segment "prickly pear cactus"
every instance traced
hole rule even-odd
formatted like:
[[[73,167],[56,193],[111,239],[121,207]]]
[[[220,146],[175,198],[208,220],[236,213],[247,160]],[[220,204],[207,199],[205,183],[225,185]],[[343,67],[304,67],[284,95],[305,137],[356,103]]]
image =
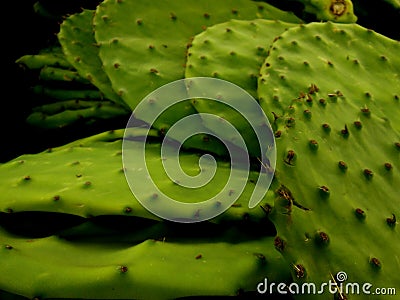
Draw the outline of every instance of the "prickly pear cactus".
[[[95,87],[86,89],[80,89],[64,88],[66,89],[51,87],[47,86],[43,84],[37,84],[32,86],[31,90],[34,95],[42,99],[47,99],[43,103],[58,101],[64,101],[74,99],[95,100],[99,100],[104,98],[101,92],[97,89]]]
[[[395,129],[400,131],[400,122],[396,121],[400,111],[400,58],[398,54],[400,50],[400,43],[373,31],[356,24],[342,24],[328,22],[324,23],[312,23],[289,29],[273,44],[269,55],[262,66],[258,89],[261,107],[264,107],[271,122],[290,106],[293,99],[316,98],[309,95],[316,89],[309,85],[314,83],[322,93],[323,97],[310,102],[323,102],[329,99],[339,99],[342,94],[351,99],[355,105],[367,115],[371,113],[385,119],[389,119]],[[309,86],[309,90],[304,90],[305,86]]]
[[[94,37],[94,32],[92,22],[94,14],[94,10],[84,10],[80,13],[75,13],[65,18],[61,24],[59,32],[57,36],[67,60],[71,63],[81,76],[87,79],[103,93],[105,98],[111,100],[124,107],[128,108],[123,100],[112,90],[111,83],[103,70],[102,63],[99,57],[99,50]]]
[[[301,1],[304,5],[304,12],[312,15],[318,20],[325,21],[329,21],[343,23],[354,23],[357,21],[357,17],[354,12],[353,4],[351,0],[305,0]]]
[[[28,121],[36,126],[61,127],[78,121],[125,116],[148,94],[165,84],[186,77],[207,76],[227,80],[242,87],[261,104],[256,113],[241,103],[248,119],[265,129],[265,112],[274,128],[265,132],[276,140],[276,169],[271,188],[257,208],[248,208],[260,171],[272,171],[259,157],[269,156],[270,146],[257,140],[248,129],[247,122],[218,102],[195,99],[184,101],[168,110],[153,124],[155,129],[137,128],[112,130],[36,154],[26,154],[0,165],[0,298],[16,295],[30,299],[174,299],[187,296],[254,295],[263,291],[272,298],[284,292],[293,294],[294,299],[376,299],[375,288],[399,288],[400,248],[398,188],[400,184],[400,124],[399,120],[400,74],[399,42],[355,24],[357,17],[351,0],[288,0],[284,2],[303,5],[304,13],[326,22],[305,24],[296,16],[265,3],[280,3],[285,1],[137,0],[104,0],[98,6],[64,18],[57,36],[62,48],[56,47],[34,55],[26,55],[15,61],[39,76],[34,81],[36,93],[52,100],[35,108]],[[240,197],[230,208],[214,219],[193,224],[181,224],[164,220],[146,210],[130,190],[126,178],[131,175],[149,202],[157,204],[161,191],[182,202],[193,203],[208,199],[223,189],[231,170],[225,145],[208,133],[195,135],[181,145],[172,139],[161,147],[161,141],[173,122],[198,112],[217,114],[235,125],[248,144],[252,165],[251,174],[238,178],[246,183],[242,192],[235,186],[221,194],[221,201],[240,193]],[[195,176],[203,171],[200,157],[205,153],[216,154],[217,171],[209,184],[200,188],[186,188],[179,178],[171,179],[164,168],[178,147],[182,174]],[[136,162],[142,154],[145,136],[146,165],[158,189],[146,185],[147,174],[141,168],[124,163],[122,153]],[[208,86],[217,100],[240,99],[242,95]],[[397,0],[381,0],[396,11],[376,10],[387,18],[396,21]],[[159,104],[151,99],[142,115],[152,114]],[[208,123],[202,123],[209,128],[224,128],[220,120]],[[188,99],[196,87],[195,82],[183,90]],[[191,211],[191,221],[203,212]],[[226,139],[237,146],[229,134]]]
[[[358,19],[357,8],[352,0],[265,0],[269,3],[284,10],[292,11],[307,22],[320,21],[329,21],[341,23],[355,23]]]
[[[273,44],[270,56],[266,60],[261,71],[259,94],[264,110],[269,112],[274,126],[278,152],[274,186],[274,191],[268,195],[276,200],[270,217],[277,229],[275,245],[292,267],[293,278],[300,288],[292,287],[294,293],[301,293],[302,284],[314,283],[318,292],[322,284],[333,282],[332,295],[326,286],[323,294],[318,295],[305,292],[297,298],[302,299],[357,299],[375,299],[373,293],[375,288],[399,287],[400,278],[396,272],[400,265],[396,255],[400,240],[396,218],[399,212],[397,187],[400,183],[400,134],[398,117],[399,105],[398,59],[391,49],[398,49],[398,43],[355,25],[309,24],[288,30]],[[361,291],[362,283],[371,283],[369,295]],[[360,285],[360,295],[355,294],[353,283]],[[348,45],[340,51],[334,51],[337,44]],[[335,284],[343,289],[338,291]]]
[[[97,121],[129,117],[129,115],[126,108],[108,100],[88,100],[77,99],[73,100],[66,100],[34,107],[31,114],[27,117],[26,121],[28,124],[39,128],[48,129],[62,128],[80,123],[89,125]]]
[[[29,54],[23,55],[14,61],[22,67],[32,70],[38,70],[46,66],[61,67],[59,68],[70,69],[74,68],[66,58],[60,46],[55,46],[53,47],[45,48],[40,51],[36,54]]]
[[[251,19],[260,18],[299,22],[299,19],[292,14],[280,10],[265,3],[257,3],[245,0],[228,1],[220,2],[206,0],[202,1],[105,1],[99,4],[93,21],[95,30],[95,38],[99,47],[99,55],[104,65],[104,69],[111,81],[114,91],[133,109],[149,93],[165,84],[184,77],[185,54],[191,43],[191,37],[214,24],[232,19]],[[158,121],[154,126],[159,129],[167,129],[168,125],[188,114],[196,112],[185,104],[180,107],[174,108],[174,114]],[[174,117],[172,121],[168,118]]]
[[[30,114],[26,117],[26,123],[34,128],[38,128],[48,130],[61,129],[74,126],[88,126],[93,127],[100,122],[127,118],[130,110],[122,101],[110,100],[105,97],[105,93],[97,88],[92,82],[99,86],[104,90],[108,88],[102,87],[94,80],[92,75],[85,73],[78,61],[73,60],[70,62],[67,55],[62,51],[69,53],[66,45],[63,50],[60,46],[55,46],[43,49],[36,54],[28,55],[24,55],[17,59],[16,63],[26,70],[27,77],[27,81],[30,81],[32,85],[30,92],[32,93],[32,99],[29,105],[32,105]],[[88,55],[91,59],[90,67],[96,70],[95,61],[100,61],[92,58],[97,54]],[[82,45],[76,41],[72,41],[70,48],[78,47],[82,50]],[[81,32],[85,27],[81,25],[83,27],[75,27],[75,31]],[[98,72],[104,76],[107,78],[104,72]],[[64,39],[63,44],[69,44]],[[97,67],[101,71],[101,64]],[[73,66],[77,65],[78,69]]]
[[[8,233],[0,228],[0,261],[4,276],[0,276],[0,288],[12,293],[25,296],[30,299],[67,298],[92,299],[174,299],[187,296],[198,296],[235,295],[254,291],[256,285],[266,277],[281,282],[290,282],[290,274],[285,262],[272,246],[272,237],[265,237],[258,240],[247,239],[239,243],[231,242],[222,236],[214,241],[203,239],[192,241],[185,239],[169,240],[168,236],[162,240],[148,239],[137,244],[127,243],[95,243],[73,242],[53,236],[28,240]]]
[[[269,47],[274,38],[290,27],[297,25],[293,23],[288,23],[276,20],[255,19],[250,21],[246,20],[232,20],[211,26],[201,33],[195,36],[188,51],[185,74],[186,78],[197,77],[212,77],[226,80],[237,85],[256,98],[258,72],[267,55]],[[246,142],[247,150],[251,156],[260,157],[259,141],[256,135],[249,125],[248,121],[259,120],[253,123],[263,124],[263,120],[255,112],[250,112],[251,116],[244,116],[222,103],[205,99],[195,99],[191,102],[198,113],[210,113],[223,118],[234,125]],[[237,103],[245,101],[246,97],[235,92],[230,94],[226,88],[222,91],[218,90],[218,96],[223,97],[232,104],[237,97]],[[212,129],[214,124],[203,118],[204,125]],[[247,110],[242,109],[241,113]]]
[[[36,211],[66,213],[84,217],[103,215],[122,215],[142,217],[159,220],[157,216],[152,214],[139,203],[131,192],[127,183],[124,172],[128,172],[132,177],[136,172],[139,179],[143,175],[142,169],[132,169],[128,166],[123,166],[122,159],[122,144],[123,130],[112,130],[36,154],[25,154],[0,166],[1,181],[0,188],[2,195],[0,206],[1,212],[9,212]],[[157,142],[146,146],[147,167],[161,191],[183,202],[197,202],[207,199],[223,189],[230,174],[229,162],[219,161],[216,174],[212,181],[203,187],[196,189],[196,197],[193,197],[193,189],[184,187],[171,180],[164,171],[162,161],[169,157],[160,155],[161,144]],[[264,219],[265,215],[261,209],[250,210],[247,203],[253,190],[258,176],[257,171],[249,174],[246,186],[234,206],[213,221],[218,222],[226,220],[240,221],[244,219],[258,220]],[[143,131],[138,128],[129,130],[128,149],[126,155],[133,157],[139,157],[142,153],[142,143],[135,142],[136,139],[143,139]],[[183,152],[180,158],[180,163],[188,174],[196,175],[199,171],[199,154],[195,152]],[[154,139],[158,139],[158,133],[152,130],[148,134]],[[236,191],[226,191],[229,195],[236,196]],[[155,192],[148,190],[150,199]]]
[[[341,279],[333,277],[340,272],[346,272],[348,280],[342,284],[370,282],[374,287],[397,287],[400,279],[396,272],[400,265],[395,254],[400,244],[400,238],[396,216],[400,213],[397,198],[400,181],[399,164],[400,150],[399,146],[400,134],[391,126],[390,121],[382,119],[373,114],[366,116],[345,94],[339,99],[334,100],[328,99],[324,104],[318,103],[309,104],[306,99],[294,100],[292,105],[285,115],[277,119],[276,124],[282,135],[277,139],[278,153],[275,188],[273,195],[275,202],[271,218],[277,229],[276,246],[292,267],[293,277],[297,283],[314,283],[319,288],[323,283],[333,279],[339,284]],[[372,295],[361,294],[360,299],[374,299]],[[316,97],[327,97],[319,92],[312,95]],[[326,297],[328,289],[320,299],[335,299]],[[348,295],[352,299],[357,295]]]
[[[270,45],[274,39],[290,27],[297,26],[298,24],[285,22],[278,20],[254,19],[256,20],[233,20],[216,24],[207,28],[206,30],[194,36],[190,48],[188,49],[185,73],[185,78],[196,77],[213,77],[228,80],[244,89],[254,97],[257,98],[257,81],[260,67],[267,56]]]

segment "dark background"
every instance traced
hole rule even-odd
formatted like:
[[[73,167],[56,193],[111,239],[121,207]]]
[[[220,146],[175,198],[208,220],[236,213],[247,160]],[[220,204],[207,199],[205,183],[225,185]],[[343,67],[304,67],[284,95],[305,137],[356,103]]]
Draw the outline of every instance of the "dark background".
[[[25,54],[36,54],[42,49],[58,42],[56,36],[62,18],[58,16],[81,11],[82,8],[94,9],[100,1],[90,0],[45,0],[41,1],[49,10],[55,18],[46,18],[36,13],[33,8],[35,0],[25,0],[23,1],[5,1],[1,19],[3,35],[2,41],[3,55],[3,75],[1,79],[2,86],[1,91],[1,110],[0,124],[1,128],[0,163],[5,162],[22,154],[29,153],[35,153],[71,141],[75,138],[84,136],[91,133],[76,127],[65,130],[53,131],[40,130],[27,125],[25,121],[34,106],[30,89],[30,80],[25,71],[14,62]]]

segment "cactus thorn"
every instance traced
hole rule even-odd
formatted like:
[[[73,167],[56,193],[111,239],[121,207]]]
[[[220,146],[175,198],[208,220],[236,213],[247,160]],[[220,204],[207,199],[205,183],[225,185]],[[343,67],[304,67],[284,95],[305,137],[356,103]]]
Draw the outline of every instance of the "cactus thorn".
[[[396,218],[395,214],[392,214],[392,216],[386,219],[387,224],[390,226],[395,226],[397,221]]]
[[[119,269],[121,273],[126,273],[128,271],[128,267],[126,266],[120,266]]]
[[[363,172],[365,176],[367,179],[371,179],[373,176],[373,172],[369,169],[364,169]]]
[[[372,257],[370,260],[371,267],[372,265],[375,268],[380,269],[381,267],[381,263],[379,259],[375,257]]]
[[[294,267],[295,274],[297,278],[304,278],[306,275],[306,271],[303,265],[299,264],[295,265],[294,263],[293,265],[293,269]]]
[[[362,220],[366,218],[366,214],[365,211],[360,208],[356,208],[355,211],[356,216],[360,219]]]
[[[286,157],[287,158],[283,161],[289,165],[292,165],[292,162],[295,158],[295,151],[293,150],[288,150]]]
[[[341,170],[347,170],[348,166],[347,165],[344,161],[340,161],[339,160],[338,165]]]
[[[281,252],[284,251],[286,244],[286,242],[278,236],[276,236],[274,240],[274,245],[277,250]]]

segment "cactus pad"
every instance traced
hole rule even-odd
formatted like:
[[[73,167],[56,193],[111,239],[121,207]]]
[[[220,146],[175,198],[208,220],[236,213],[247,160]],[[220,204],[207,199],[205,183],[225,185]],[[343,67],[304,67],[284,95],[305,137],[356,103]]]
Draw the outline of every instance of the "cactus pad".
[[[188,50],[185,77],[190,78],[202,76],[227,80],[243,89],[253,97],[257,95],[257,81],[259,70],[268,53],[269,46],[274,38],[290,27],[297,25],[275,20],[256,19],[254,20],[233,20],[212,26],[194,37],[192,45]],[[256,157],[260,157],[259,140],[249,125],[249,121],[261,124],[265,121],[248,108],[251,115],[243,116],[221,103],[204,99],[196,99],[191,102],[198,113],[211,113],[220,117],[233,124],[244,138],[250,155]],[[235,98],[237,103],[243,102],[249,97],[237,92],[229,93],[225,87],[217,92],[219,97],[224,97],[228,102],[233,103]],[[205,126],[212,128],[213,124],[203,119]],[[243,113],[247,109],[242,109],[239,113]],[[243,105],[250,109],[250,104]],[[222,126],[218,123],[217,127]]]
[[[33,299],[64,298],[95,299],[174,299],[187,296],[231,296],[255,290],[257,283],[267,277],[280,282],[290,282],[290,274],[284,261],[271,245],[273,236],[237,243],[226,241],[222,238],[216,241],[200,240],[191,242],[186,239],[177,239],[170,241],[168,236],[162,240],[149,239],[137,244],[127,243],[100,243],[70,242],[55,236],[43,238],[29,239],[14,236],[0,229],[1,254],[0,259],[4,276],[0,276],[0,288],[12,293]]]
[[[342,23],[354,23],[357,21],[357,17],[354,13],[353,2],[350,0],[303,0],[298,2],[304,3],[304,13],[312,15],[316,20],[337,22]]]
[[[257,19],[253,20],[238,20],[234,19],[229,21],[217,24],[209,27],[204,31],[196,35],[192,41],[191,46],[188,50],[185,77],[214,77],[230,81],[244,89],[254,97],[257,98],[257,80],[260,68],[268,54],[269,47],[273,40],[287,29],[297,24],[274,20]]]
[[[191,43],[191,38],[209,26],[232,19],[242,19],[269,18],[296,22],[300,20],[292,14],[280,10],[265,3],[255,3],[251,1],[243,0],[218,2],[206,0],[204,1],[152,1],[150,6],[148,1],[105,1],[98,5],[94,19],[95,33],[95,38],[99,46],[100,57],[104,65],[104,69],[108,75],[117,94],[133,109],[149,93],[165,84],[184,77],[186,52]],[[174,108],[174,120],[178,120],[187,115],[187,110],[183,108]]]
[[[292,100],[297,98],[310,97],[316,102],[323,102],[329,98],[336,99],[342,94],[351,99],[358,108],[368,110],[379,117],[389,119],[396,130],[400,131],[400,122],[396,122],[400,109],[400,58],[397,54],[400,50],[400,43],[356,24],[342,24],[328,22],[324,23],[312,23],[289,29],[276,40],[272,46],[270,54],[264,62],[259,80],[259,89],[260,105],[269,111],[268,116],[273,122],[271,111],[278,117],[290,105]],[[313,90],[310,84],[314,84],[319,88],[322,100],[309,95]],[[311,89],[305,90],[306,85]]]
[[[278,250],[284,255],[292,266],[293,276],[298,283],[312,282],[318,285],[327,282],[339,272],[347,272],[349,282],[361,283],[368,282],[375,287],[396,287],[400,279],[396,271],[400,265],[395,254],[400,244],[400,238],[395,217],[400,213],[397,192],[400,183],[399,162],[400,154],[398,144],[400,134],[392,128],[390,122],[372,115],[366,117],[344,94],[344,98],[335,101],[327,100],[326,104],[315,103],[311,105],[305,100],[294,100],[291,109],[275,123],[282,135],[276,139],[278,151],[274,192],[269,193],[276,199],[271,218],[277,229]],[[367,299],[368,295],[362,295],[360,299]],[[321,299],[328,299],[325,293]],[[291,124],[296,123],[292,126],[288,126],[289,118]],[[324,96],[316,92],[315,96]],[[349,295],[352,299],[357,295]]]
[[[400,244],[396,216],[400,213],[396,190],[400,183],[399,162],[400,125],[398,121],[399,103],[396,96],[399,92],[398,59],[391,50],[399,48],[398,43],[355,25],[327,24],[309,24],[288,30],[273,45],[270,55],[264,63],[258,91],[263,108],[273,121],[278,151],[274,191],[268,195],[275,198],[275,205],[271,214],[271,219],[277,228],[276,246],[292,266],[293,277],[297,283],[315,283],[317,287],[330,280],[340,283],[335,276],[338,272],[347,272],[348,280],[341,283],[370,283],[375,287],[396,287],[400,279],[396,271],[400,265],[395,253]],[[374,299],[372,295],[349,295],[350,298]],[[298,298],[315,299],[317,295],[302,295]],[[334,45],[347,44],[339,52]],[[325,293],[321,299],[328,299]]]
[[[36,107],[34,107],[32,113],[27,117],[26,121],[28,124],[36,127],[49,129],[62,128],[80,123],[91,124],[99,120],[115,119],[129,116],[125,107],[117,104],[117,103],[106,100],[83,100],[77,99],[75,100],[68,100],[46,104]]]
[[[159,220],[159,218],[146,210],[134,197],[130,190],[123,172],[128,172],[132,177],[136,172],[139,179],[143,174],[142,170],[125,169],[122,160],[122,144],[123,130],[115,130],[79,140],[57,148],[50,149],[38,154],[26,154],[0,165],[2,179],[0,187],[2,194],[0,204],[2,212],[14,212],[31,211],[54,212],[72,214],[84,217],[103,215],[124,215],[142,217]],[[195,202],[215,194],[217,189],[223,187],[230,173],[229,163],[224,161],[218,162],[218,168],[212,182],[204,187],[196,190],[196,197],[193,197],[193,189],[185,188],[174,182],[165,174],[160,153],[161,143],[148,143],[146,147],[146,159],[148,167],[158,186],[165,193],[179,196],[179,201],[191,201]],[[261,209],[249,210],[247,202],[253,190],[258,174],[254,172],[249,175],[247,185],[234,206],[213,221],[218,222],[226,220],[263,219],[264,215]],[[135,142],[135,139],[143,139],[143,130],[130,128],[128,136],[127,152],[131,158],[142,154],[142,142]],[[193,175],[199,173],[199,154],[190,152],[183,152],[180,158],[184,170]],[[158,133],[150,129],[148,136],[158,140]],[[151,198],[153,192],[148,191]],[[228,192],[236,195],[235,191]],[[169,157],[165,155],[164,160]]]
[[[64,19],[60,26],[60,30],[57,36],[67,60],[71,63],[81,76],[87,79],[103,93],[104,97],[117,103],[122,106],[126,106],[125,102],[112,90],[111,83],[103,69],[102,63],[99,57],[99,50],[94,37],[94,33],[92,23],[94,12],[93,10],[84,10],[80,13],[72,14]]]

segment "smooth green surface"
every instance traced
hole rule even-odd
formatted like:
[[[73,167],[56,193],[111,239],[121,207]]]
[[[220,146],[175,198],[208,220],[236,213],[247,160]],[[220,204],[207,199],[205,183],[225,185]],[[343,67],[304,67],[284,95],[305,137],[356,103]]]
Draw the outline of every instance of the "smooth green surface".
[[[223,241],[203,241],[199,243],[193,243],[186,240],[175,241],[163,240],[147,240],[135,245],[131,244],[89,243],[69,242],[54,236],[38,239],[25,239],[11,235],[1,230],[0,240],[2,245],[0,259],[2,271],[0,278],[0,289],[30,298],[78,298],[101,299],[171,299],[185,296],[206,295],[235,295],[241,291],[254,291],[258,283],[266,277],[279,282],[290,282],[290,273],[280,254],[273,249],[272,237],[268,237],[246,241],[236,244]]]

